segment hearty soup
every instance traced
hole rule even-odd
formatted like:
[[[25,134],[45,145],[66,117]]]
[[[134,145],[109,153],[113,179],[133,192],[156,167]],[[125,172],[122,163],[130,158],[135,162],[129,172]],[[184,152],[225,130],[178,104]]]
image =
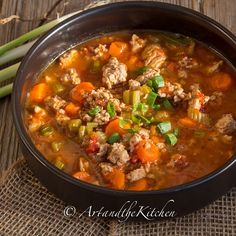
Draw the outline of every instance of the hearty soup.
[[[134,33],[120,32],[90,40],[66,52],[43,71],[34,83],[29,91],[25,108],[25,121],[30,135],[35,145],[45,158],[58,168],[78,179],[93,184],[115,189],[140,191],[162,189],[189,182],[208,174],[220,167],[234,154],[236,147],[236,138],[234,134],[236,127],[236,111],[235,107],[236,99],[235,73],[229,65],[211,49],[191,38],[180,35],[160,32],[140,32]]]

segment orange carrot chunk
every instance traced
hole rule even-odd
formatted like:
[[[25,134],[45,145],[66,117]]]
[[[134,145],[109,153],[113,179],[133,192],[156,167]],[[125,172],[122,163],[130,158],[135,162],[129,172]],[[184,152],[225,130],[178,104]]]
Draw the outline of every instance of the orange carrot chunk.
[[[67,104],[65,108],[65,110],[67,114],[68,115],[72,117],[78,114],[78,112],[80,108],[80,107],[75,105],[75,104],[71,102]]]
[[[125,185],[125,175],[123,171],[119,169],[115,168],[114,168],[112,172],[108,172],[110,173],[106,174],[105,179],[110,183],[112,188],[119,189],[124,189]]]
[[[153,162],[159,159],[160,155],[160,152],[156,145],[155,145],[150,141],[152,140],[143,140],[138,143],[136,151],[137,151],[137,156],[138,158],[142,163]]]
[[[90,179],[90,175],[85,171],[79,171],[74,174],[72,175],[76,178],[84,181],[88,181]]]
[[[119,135],[123,135],[127,133],[127,132],[128,131],[124,130],[130,128],[130,124],[128,122],[125,128],[124,126],[124,129],[120,127],[119,124],[119,122],[120,124],[119,119],[115,119],[111,121],[110,121],[106,127],[105,129],[105,133],[108,137],[113,133],[115,132],[121,134]]]
[[[93,87],[92,83],[88,82],[83,82],[73,88],[70,93],[71,98],[75,101],[80,102],[84,101],[83,100],[83,96],[85,93],[86,92],[92,91],[94,89],[94,85]]]
[[[143,191],[148,189],[148,185],[147,180],[146,178],[141,178],[143,179],[138,180],[134,182],[133,182],[131,186],[129,186],[128,190],[139,191]]]
[[[111,44],[109,48],[109,52],[111,56],[119,58],[124,52],[127,52],[128,48],[128,44],[124,42],[118,41],[116,41],[112,43]]]
[[[227,73],[221,72],[219,73],[218,73],[214,75],[210,78],[210,86],[215,90],[222,91],[226,91],[231,87],[233,80],[232,82],[232,77]]]
[[[46,97],[50,94],[50,87],[45,83],[40,83],[35,85],[34,85],[30,92],[30,100],[33,102],[38,103],[42,103]]]
[[[197,126],[197,122],[187,117],[186,117],[179,119],[178,124],[179,122],[179,126],[180,125],[187,128],[195,128]]]

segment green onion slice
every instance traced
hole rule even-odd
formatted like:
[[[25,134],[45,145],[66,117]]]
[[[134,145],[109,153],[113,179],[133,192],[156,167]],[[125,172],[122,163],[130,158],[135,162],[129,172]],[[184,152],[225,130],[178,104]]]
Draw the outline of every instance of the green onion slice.
[[[171,129],[171,122],[167,121],[166,122],[162,122],[157,125],[157,127],[160,133],[163,134],[164,134],[170,131]]]
[[[107,111],[111,118],[115,116],[116,114],[116,112],[114,104],[112,102],[108,102],[107,105]]]
[[[94,116],[101,111],[101,108],[97,106],[89,110],[88,114],[92,116]]]

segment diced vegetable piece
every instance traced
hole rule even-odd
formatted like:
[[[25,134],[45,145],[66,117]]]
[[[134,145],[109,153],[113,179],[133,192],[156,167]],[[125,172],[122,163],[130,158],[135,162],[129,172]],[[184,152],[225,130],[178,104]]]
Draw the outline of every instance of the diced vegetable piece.
[[[221,91],[226,91],[231,87],[233,82],[232,78],[228,73],[220,72],[216,74],[211,77],[209,81],[210,85],[214,90]]]
[[[115,168],[112,171],[107,173],[104,177],[111,185],[112,188],[119,189],[124,189],[125,185],[125,175],[123,171],[119,169]]]
[[[71,102],[67,104],[65,108],[65,110],[68,116],[69,115],[70,117],[75,116],[77,115],[80,109],[80,107],[75,105],[75,104]]]
[[[131,102],[131,105],[136,106],[139,104],[140,100],[140,91],[138,90],[134,91],[131,91],[131,100],[130,98]]]
[[[70,132],[78,132],[80,125],[81,127],[82,121],[79,119],[73,119],[69,121],[68,124],[68,128]]]
[[[129,129],[131,127],[130,123],[126,122],[126,120],[122,119],[117,119],[119,118],[115,119],[109,122],[105,129],[105,132],[108,137],[113,133],[115,132],[120,134],[121,136],[127,133],[126,129]]]
[[[179,129],[180,128],[176,128],[173,130],[173,134],[177,137],[178,137],[180,132]]]
[[[142,163],[153,162],[159,159],[160,157],[160,152],[156,145],[155,145],[149,140],[143,140],[139,142],[137,146],[137,156],[138,158]]]
[[[131,56],[127,62],[126,64],[128,69],[128,70],[132,71],[136,69],[139,64],[140,66],[141,62],[139,60],[138,56],[134,55],[131,55]]]
[[[170,131],[172,127],[171,128],[171,123],[167,121],[168,122],[162,122],[157,125],[157,127],[160,133],[163,134],[164,134]]]
[[[171,144],[169,145],[174,146],[177,142],[177,137],[172,133],[168,133],[170,134],[166,134],[165,137],[167,144]]]
[[[161,106],[160,104],[154,104],[152,108],[155,110],[160,110]]]
[[[47,96],[50,95],[50,87],[45,83],[40,83],[35,85],[34,85],[30,92],[30,100],[33,102],[38,103],[42,103]]]
[[[53,134],[55,130],[54,129],[51,125],[47,124],[42,126],[41,125],[39,132],[40,130],[40,134],[44,136],[49,136]]]
[[[89,134],[94,131],[92,130],[98,126],[98,123],[92,122],[88,122],[86,126],[86,130],[88,134]]]
[[[123,93],[123,100],[125,104],[129,105],[130,103],[130,90],[125,90]]]
[[[113,144],[117,142],[119,142],[119,141],[121,137],[120,137],[119,133],[114,132],[114,134],[113,132],[109,138],[108,137],[108,142],[109,144]]]
[[[187,128],[195,128],[197,125],[196,121],[193,120],[187,117],[186,117],[179,119],[178,124],[179,122],[179,126],[180,125]]]
[[[160,122],[168,120],[170,117],[169,112],[168,111],[160,110],[162,111],[157,111],[154,117],[157,122]]]
[[[163,105],[165,109],[169,110],[173,110],[173,106],[172,105],[168,99],[166,99],[163,101]]]
[[[153,107],[154,104],[158,95],[155,93],[151,91],[148,95],[147,100],[147,104],[152,107]]]
[[[193,109],[189,108],[188,111],[188,117],[193,120],[198,122],[199,123],[206,125],[209,125],[210,121],[209,115],[205,113],[203,113],[196,109]]]
[[[84,98],[83,99],[83,95],[86,93],[84,92],[89,92],[93,90],[94,89],[94,85],[93,87],[92,83],[88,82],[81,82],[81,83],[77,85],[71,90],[70,95],[73,100],[78,102],[82,102]]]
[[[88,113],[89,115],[94,116],[101,111],[101,108],[98,106],[97,106],[93,108],[88,111]]]
[[[98,60],[94,60],[91,65],[90,71],[93,73],[98,73],[101,69],[102,65],[101,67],[101,62]]]
[[[62,170],[63,169],[65,165],[62,161],[60,156],[58,157],[57,157],[54,163],[54,164],[58,169]]]
[[[146,124],[150,124],[152,119],[149,119],[141,115],[137,114],[136,117],[140,119],[140,120]]]
[[[156,91],[159,87],[160,88],[165,86],[164,78],[160,75],[158,76],[156,76],[151,79],[152,81],[152,86]]]
[[[152,90],[148,85],[144,84],[144,85],[140,87],[140,91],[145,94],[147,94],[151,92]]]
[[[107,139],[107,137],[105,133],[101,131],[98,131],[95,133],[99,143],[103,144],[106,143]]]
[[[136,70],[136,73],[139,75],[144,74],[148,69],[148,67],[146,66],[142,67],[141,67]]]
[[[108,102],[107,105],[107,111],[111,118],[115,116],[116,116],[116,112],[114,104],[112,102]]]
[[[59,152],[63,145],[63,142],[61,141],[53,141],[51,144],[52,151],[55,152]]]
[[[132,121],[136,124],[140,124],[141,120],[138,118],[132,113],[131,117]]]
[[[129,186],[128,190],[137,191],[143,191],[148,189],[148,183],[146,178],[143,178],[134,182]]]
[[[129,48],[127,43],[118,41],[114,42],[112,42],[109,48],[109,52],[111,56],[115,57],[120,58],[123,53],[128,51],[128,47]]]
[[[89,178],[90,180],[90,174],[89,176],[88,172],[84,171],[80,171],[76,172],[74,175],[73,173],[73,177],[74,177],[80,180],[88,182]]]
[[[55,82],[57,83],[53,83],[52,86],[54,93],[59,94],[65,91],[65,85],[64,87],[61,83]]]
[[[85,136],[86,126],[82,125],[79,127],[79,133],[78,131],[79,137],[81,139]]]
[[[143,103],[139,103],[137,107],[137,110],[141,112],[143,114],[145,114],[148,110],[148,105],[147,105]]]

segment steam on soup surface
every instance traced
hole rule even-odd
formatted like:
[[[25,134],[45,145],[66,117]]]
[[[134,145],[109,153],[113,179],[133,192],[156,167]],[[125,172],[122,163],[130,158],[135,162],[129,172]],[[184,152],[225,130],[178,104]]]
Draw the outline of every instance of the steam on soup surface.
[[[138,33],[120,32],[90,40],[66,52],[41,73],[32,86],[28,94],[25,111],[25,119],[31,138],[40,152],[52,163],[58,168],[83,181],[111,188],[141,191],[161,189],[189,182],[208,174],[220,167],[230,158],[235,151],[236,112],[235,108],[236,96],[235,75],[233,71],[225,61],[206,46],[188,37],[173,34],[156,32],[146,32]]]

